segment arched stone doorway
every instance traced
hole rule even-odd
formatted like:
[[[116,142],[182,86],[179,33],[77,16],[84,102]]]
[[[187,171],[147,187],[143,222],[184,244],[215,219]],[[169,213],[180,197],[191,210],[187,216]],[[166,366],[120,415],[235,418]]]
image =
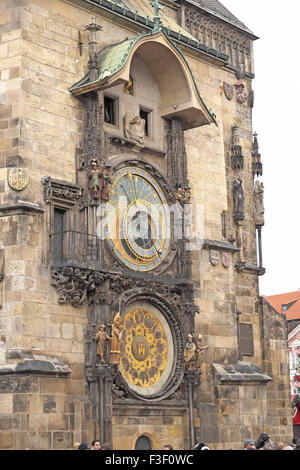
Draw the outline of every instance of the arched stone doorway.
[[[135,446],[135,450],[152,450],[152,446],[149,437],[145,436],[146,435],[141,435],[136,441]]]

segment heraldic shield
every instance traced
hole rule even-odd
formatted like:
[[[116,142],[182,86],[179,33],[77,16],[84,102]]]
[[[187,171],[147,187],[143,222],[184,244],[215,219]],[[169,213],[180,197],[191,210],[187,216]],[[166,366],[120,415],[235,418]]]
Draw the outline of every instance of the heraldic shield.
[[[18,168],[14,167],[16,168],[8,168],[8,174],[7,176],[9,185],[13,190],[20,191],[26,188],[26,187],[28,183],[28,169],[26,168]]]

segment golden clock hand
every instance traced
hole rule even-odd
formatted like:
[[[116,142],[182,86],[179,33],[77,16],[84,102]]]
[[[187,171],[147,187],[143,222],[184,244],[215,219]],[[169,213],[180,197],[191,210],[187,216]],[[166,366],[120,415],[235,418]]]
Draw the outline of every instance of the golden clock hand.
[[[128,174],[129,174],[132,186],[134,195],[135,197],[136,202],[138,203],[136,192],[135,187],[133,180],[132,174],[131,173],[129,169],[128,170]]]

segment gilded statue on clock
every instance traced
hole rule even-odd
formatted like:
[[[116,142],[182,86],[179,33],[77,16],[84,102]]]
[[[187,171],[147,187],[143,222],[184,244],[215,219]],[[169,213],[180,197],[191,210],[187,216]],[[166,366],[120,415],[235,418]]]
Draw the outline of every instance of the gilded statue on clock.
[[[168,252],[170,244],[170,231],[169,208],[165,195],[159,184],[148,172],[141,168],[131,166],[127,166],[118,170],[112,177],[112,184],[106,212],[105,237],[110,247],[118,259],[131,270],[143,272],[151,271],[161,264]]]

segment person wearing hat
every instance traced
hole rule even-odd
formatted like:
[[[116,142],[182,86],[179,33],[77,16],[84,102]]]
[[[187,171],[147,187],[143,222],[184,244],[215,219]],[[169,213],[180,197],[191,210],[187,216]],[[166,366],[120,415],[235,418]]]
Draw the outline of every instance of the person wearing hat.
[[[261,433],[261,434],[255,443],[256,449],[260,450],[261,449],[268,443],[271,442],[270,436],[269,435],[265,433]]]
[[[255,444],[256,443],[252,440],[248,439],[244,441],[244,450],[257,450]]]

